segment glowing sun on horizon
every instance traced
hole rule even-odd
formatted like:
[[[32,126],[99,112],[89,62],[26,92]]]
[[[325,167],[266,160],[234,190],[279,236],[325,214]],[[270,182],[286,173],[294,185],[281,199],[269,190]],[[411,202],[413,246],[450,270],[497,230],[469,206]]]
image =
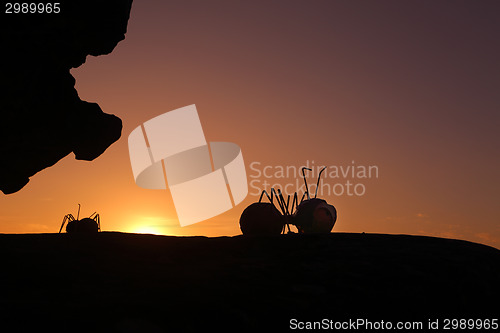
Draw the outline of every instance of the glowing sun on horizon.
[[[131,230],[134,233],[143,234],[147,234],[162,235],[165,233],[160,230],[160,229],[154,226],[139,226]]]
[[[141,216],[133,219],[128,225],[128,232],[143,234],[166,235],[169,233],[170,226],[172,225],[172,221],[163,217],[153,216]]]

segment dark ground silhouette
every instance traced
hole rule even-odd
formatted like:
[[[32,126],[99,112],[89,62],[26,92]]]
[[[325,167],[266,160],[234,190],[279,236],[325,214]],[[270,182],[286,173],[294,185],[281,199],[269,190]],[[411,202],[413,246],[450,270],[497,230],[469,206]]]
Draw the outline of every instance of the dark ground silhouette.
[[[416,236],[367,234],[283,235],[264,237],[173,237],[102,232],[94,235],[46,234],[30,235],[0,235],[1,293],[0,329],[13,324],[24,329],[102,332],[199,332],[211,329],[231,328],[235,331],[287,331],[292,318],[306,321],[327,319],[342,320],[361,318],[386,321],[409,320],[427,321],[438,318],[498,318],[500,290],[500,251],[491,247],[463,241]]]
[[[0,64],[0,190],[7,194],[18,191],[26,185],[32,175],[56,163],[73,151],[76,159],[94,160],[121,136],[122,123],[118,117],[103,112],[98,104],[81,101],[74,87],[75,81],[69,70],[83,64],[88,55],[96,56],[110,53],[119,42],[125,38],[132,0],[99,1],[95,0],[64,0],[60,2],[60,14],[6,14],[3,7],[0,16],[0,44],[2,60]]]

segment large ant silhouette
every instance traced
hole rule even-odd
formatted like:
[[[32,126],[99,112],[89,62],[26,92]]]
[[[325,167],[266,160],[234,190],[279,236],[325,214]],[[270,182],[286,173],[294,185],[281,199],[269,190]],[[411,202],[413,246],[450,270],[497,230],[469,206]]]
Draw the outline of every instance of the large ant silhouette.
[[[329,204],[323,199],[317,198],[317,194],[321,176],[326,167],[321,170],[318,176],[316,190],[313,199],[310,195],[305,174],[305,170],[312,171],[310,168],[302,167],[302,173],[306,189],[299,203],[297,192],[294,193],[290,208],[290,195],[287,196],[286,202],[280,189],[276,191],[271,187],[270,195],[263,189],[259,201],[248,206],[243,212],[240,218],[240,227],[244,235],[252,235],[259,234],[261,235],[270,234],[268,235],[286,233],[286,227],[291,234],[290,224],[295,225],[299,233],[330,233],[337,219],[337,212],[334,206]],[[269,202],[262,202],[264,194],[268,197]],[[281,212],[278,210],[274,204],[275,197]]]

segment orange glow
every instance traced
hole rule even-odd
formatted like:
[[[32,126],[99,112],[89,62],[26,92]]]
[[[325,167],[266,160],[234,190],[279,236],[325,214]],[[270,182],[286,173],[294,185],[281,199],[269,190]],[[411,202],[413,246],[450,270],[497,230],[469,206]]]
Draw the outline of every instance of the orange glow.
[[[132,232],[135,233],[143,234],[147,234],[164,235],[164,233],[163,233],[157,228],[153,226],[144,226],[140,225],[132,229]]]

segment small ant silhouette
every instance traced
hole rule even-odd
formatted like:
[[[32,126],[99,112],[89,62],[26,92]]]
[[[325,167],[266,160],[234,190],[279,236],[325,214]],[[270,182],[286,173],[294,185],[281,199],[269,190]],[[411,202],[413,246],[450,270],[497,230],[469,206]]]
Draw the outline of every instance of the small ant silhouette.
[[[60,228],[59,233],[61,233],[65,223],[68,222],[66,228],[66,233],[96,233],[100,231],[100,219],[99,214],[94,213],[87,218],[83,218],[79,221],[79,215],[81,206],[82,205],[78,204],[78,211],[76,220],[72,214],[68,214],[64,216],[62,224]]]

